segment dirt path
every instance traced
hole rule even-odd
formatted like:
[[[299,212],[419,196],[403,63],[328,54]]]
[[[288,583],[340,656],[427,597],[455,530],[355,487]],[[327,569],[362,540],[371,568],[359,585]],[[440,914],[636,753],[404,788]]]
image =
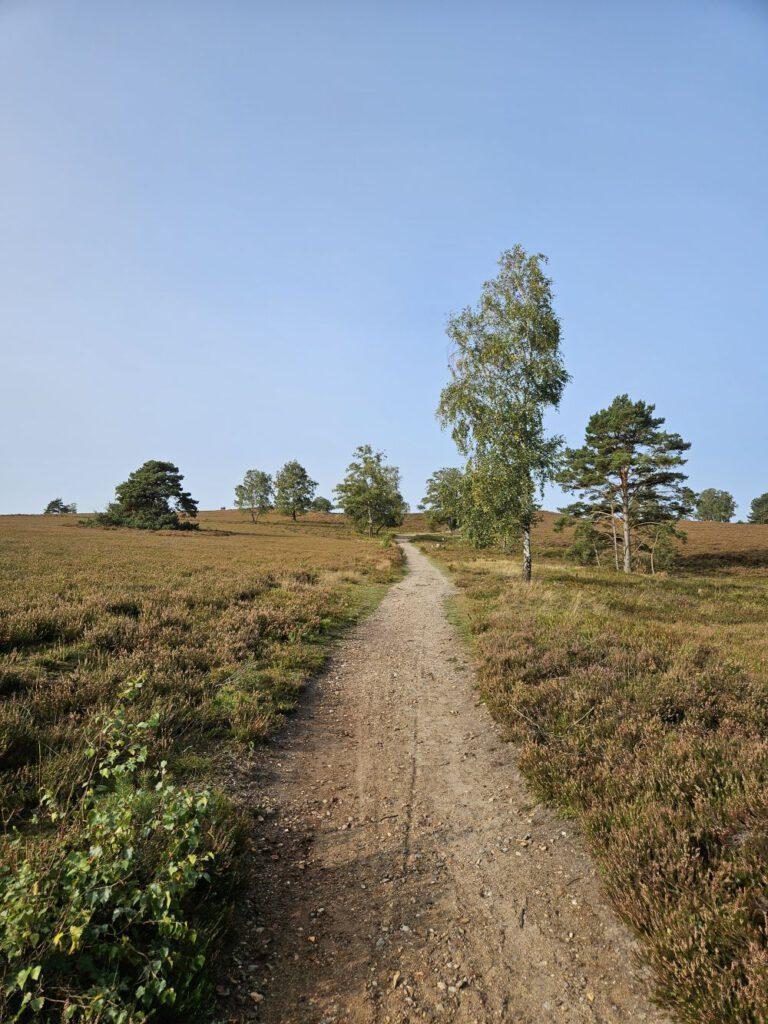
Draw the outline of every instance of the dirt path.
[[[633,961],[634,942],[604,903],[592,864],[573,828],[534,800],[515,768],[513,747],[503,743],[474,691],[472,677],[442,606],[452,587],[438,569],[408,542],[404,544],[410,571],[388,594],[376,613],[351,632],[278,743],[260,757],[257,786],[267,813],[254,863],[254,889],[242,896],[255,910],[238,949],[233,1020],[256,1019],[273,1024],[444,1022],[660,1022],[667,1019],[648,1002],[648,986]]]

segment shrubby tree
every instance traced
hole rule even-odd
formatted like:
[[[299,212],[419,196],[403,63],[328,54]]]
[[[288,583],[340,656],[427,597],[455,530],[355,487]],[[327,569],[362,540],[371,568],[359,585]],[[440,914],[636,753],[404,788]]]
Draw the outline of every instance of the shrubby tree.
[[[573,526],[573,532],[570,545],[567,550],[567,554],[581,565],[592,565],[601,566],[604,558],[612,547],[615,559],[616,546],[610,535],[601,528],[600,520],[588,515],[577,519],[564,515],[555,522],[554,528],[556,532],[560,532],[567,526]]]
[[[683,453],[691,446],[678,435],[662,431],[664,418],[654,416],[655,406],[641,401],[634,402],[625,394],[617,396],[609,407],[593,414],[587,425],[584,446],[566,451],[564,467],[558,478],[565,490],[581,495],[581,499],[561,511],[571,520],[589,519],[595,525],[606,525],[616,547],[618,564],[618,533],[621,538],[623,571],[632,572],[634,534],[656,530],[660,524],[671,524],[691,512],[683,487],[685,476],[678,468],[685,464]]]
[[[310,478],[302,465],[297,461],[293,460],[286,463],[277,473],[275,477],[275,509],[282,514],[290,515],[295,522],[298,516],[306,513],[309,509],[313,500],[317,483]]]
[[[665,570],[673,568],[679,557],[679,543],[687,543],[687,535],[669,520],[660,520],[646,525],[640,531],[636,550],[647,560],[648,568],[651,574],[655,574],[657,570]]]
[[[395,466],[386,466],[383,452],[376,452],[367,444],[356,449],[344,479],[335,489],[338,504],[357,529],[367,532],[371,536],[379,533],[381,529],[400,525],[408,508],[400,492],[400,472]]]
[[[561,438],[547,435],[543,421],[546,410],[558,407],[568,377],[560,352],[560,325],[553,308],[551,282],[544,272],[546,257],[540,254],[529,255],[519,245],[500,255],[498,276],[484,284],[477,308],[468,307],[448,321],[447,332],[453,343],[450,383],[443,389],[437,415],[443,427],[450,426],[459,451],[467,457],[469,511],[467,537],[474,543],[485,543],[490,537],[508,547],[512,540],[522,536],[522,575],[528,581],[532,573],[531,530],[540,508],[542,487],[555,474]]]
[[[695,500],[696,518],[702,521],[729,522],[735,514],[736,506],[734,497],[727,491],[714,488],[706,488],[697,495]]]
[[[426,484],[426,493],[420,508],[425,511],[429,522],[433,527],[446,526],[452,532],[458,528],[462,519],[462,507],[465,499],[464,474],[462,470],[457,468],[441,468],[431,475]]]
[[[616,505],[609,495],[601,495],[593,494],[588,500],[575,502],[560,510],[561,514],[554,526],[555,531],[560,532],[566,527],[574,527],[574,549],[571,553],[579,559],[578,550],[584,550],[583,539],[587,536],[605,533],[608,542],[606,546],[611,548],[615,569],[619,572],[620,566],[619,522]],[[581,564],[590,564],[588,561]],[[599,564],[596,559],[594,564]]]
[[[146,462],[129,476],[127,480],[116,488],[116,500],[110,504],[105,512],[96,515],[92,522],[108,526],[122,526],[153,530],[168,529],[196,529],[196,525],[187,520],[197,516],[197,502],[182,487],[183,476],[174,464],[163,461],[151,460]]]
[[[755,498],[751,503],[750,512],[748,519],[748,523],[759,524],[768,524],[768,491]]]
[[[235,507],[251,515],[253,523],[257,522],[258,517],[266,513],[272,507],[273,485],[271,474],[259,470],[251,469],[246,472],[242,483],[235,487]]]
[[[328,513],[332,512],[334,507],[331,501],[327,498],[319,496],[314,498],[311,504],[312,510],[317,512]]]
[[[75,514],[77,510],[76,504],[66,504],[59,496],[49,502],[44,510],[44,515],[52,515]]]

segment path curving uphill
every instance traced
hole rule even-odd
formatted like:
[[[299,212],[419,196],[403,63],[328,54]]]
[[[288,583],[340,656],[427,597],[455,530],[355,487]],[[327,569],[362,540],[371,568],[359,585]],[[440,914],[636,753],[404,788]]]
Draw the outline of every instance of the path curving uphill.
[[[662,1022],[668,1019],[650,1003],[648,981],[636,965],[634,941],[607,905],[592,862],[573,827],[537,802],[515,768],[514,747],[504,743],[477,697],[472,676],[443,606],[453,587],[416,547],[404,540],[409,574],[391,589],[376,612],[345,637],[326,673],[313,685],[300,712],[259,763],[257,785],[260,802],[270,808],[254,866],[254,888],[242,898],[253,906],[236,955],[248,980],[234,1019],[254,1019],[274,1024],[389,1024],[423,1021],[534,1024],[542,1022]]]

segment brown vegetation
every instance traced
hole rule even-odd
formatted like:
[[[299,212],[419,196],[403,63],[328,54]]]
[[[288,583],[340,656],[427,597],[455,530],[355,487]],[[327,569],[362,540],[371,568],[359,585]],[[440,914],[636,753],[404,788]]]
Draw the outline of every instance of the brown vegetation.
[[[274,516],[254,526],[236,511],[201,513],[199,533],[156,533],[82,528],[77,517],[8,516],[0,518],[0,802],[6,827],[33,804],[41,785],[57,793],[76,784],[83,764],[83,749],[93,717],[110,706],[126,680],[144,675],[140,713],[151,707],[161,714],[163,755],[179,768],[196,762],[193,753],[217,740],[249,741],[265,735],[292,705],[307,675],[318,668],[326,653],[325,637],[374,599],[398,567],[401,552],[353,536],[339,517],[317,514],[298,525]]]
[[[518,566],[498,553],[468,550],[453,540],[424,546],[451,567],[462,591],[457,608],[474,641],[484,699],[521,748],[521,767],[540,793],[580,820],[605,870],[608,887],[621,914],[645,939],[662,1000],[689,1024],[755,1024],[768,1019],[768,642],[768,578],[751,563],[768,564],[768,530],[738,525],[688,524],[689,544],[682,574],[664,577],[636,576],[566,564],[553,555],[564,539],[551,531],[552,518],[547,515],[537,534],[552,556],[540,564],[539,580],[529,587],[518,580]],[[705,574],[692,571],[708,561],[734,560],[740,551],[745,558],[738,571]]]

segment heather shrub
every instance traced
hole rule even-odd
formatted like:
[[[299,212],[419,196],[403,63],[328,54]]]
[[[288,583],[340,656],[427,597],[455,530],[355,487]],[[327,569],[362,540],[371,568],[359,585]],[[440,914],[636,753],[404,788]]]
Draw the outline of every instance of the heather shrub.
[[[432,547],[431,554],[451,560],[460,589],[459,612],[472,633],[484,700],[519,749],[519,766],[540,795],[579,820],[604,869],[607,887],[620,914],[645,940],[646,957],[655,970],[658,996],[687,1024],[759,1024],[768,1018],[768,703],[764,625],[768,616],[768,586],[764,577],[624,577],[610,572],[548,564],[533,587],[520,584],[505,559],[484,560],[454,547],[449,556]]]

